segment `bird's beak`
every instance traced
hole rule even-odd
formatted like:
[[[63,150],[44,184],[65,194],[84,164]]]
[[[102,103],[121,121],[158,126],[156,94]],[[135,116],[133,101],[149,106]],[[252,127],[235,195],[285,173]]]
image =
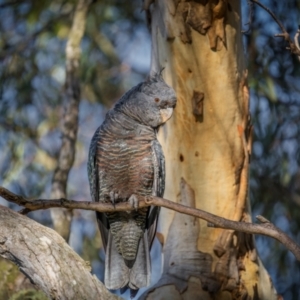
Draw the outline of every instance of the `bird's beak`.
[[[162,123],[164,123],[171,118],[173,112],[173,108],[172,107],[168,107],[168,108],[161,109],[160,112],[162,120]]]

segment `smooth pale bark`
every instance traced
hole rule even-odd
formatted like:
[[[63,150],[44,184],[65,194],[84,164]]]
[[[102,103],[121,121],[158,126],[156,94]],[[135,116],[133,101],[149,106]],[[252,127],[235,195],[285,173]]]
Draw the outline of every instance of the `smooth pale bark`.
[[[7,208],[0,205],[0,256],[12,261],[18,266],[21,271],[51,299],[84,299],[88,300],[93,299],[120,299],[118,296],[111,294],[101,282],[96,277],[90,273],[90,266],[74,252],[61,236],[53,230],[46,227],[38,223]]]
[[[145,6],[151,16],[151,30],[153,47],[152,56],[152,73],[160,71],[164,66],[163,77],[176,90],[178,101],[173,118],[158,133],[166,158],[166,185],[165,198],[177,200],[183,204],[190,205],[229,219],[239,221],[250,221],[248,190],[248,176],[249,154],[251,147],[251,128],[249,120],[249,97],[242,41],[240,11],[240,1],[218,1],[180,2],[179,1],[156,1],[149,7],[145,2]],[[151,299],[165,299],[166,294],[171,299],[254,299],[278,299],[272,283],[257,254],[252,236],[231,231],[207,227],[206,222],[186,216],[180,219],[174,211],[162,209],[159,229],[165,242],[163,275],[158,284],[143,297]]]

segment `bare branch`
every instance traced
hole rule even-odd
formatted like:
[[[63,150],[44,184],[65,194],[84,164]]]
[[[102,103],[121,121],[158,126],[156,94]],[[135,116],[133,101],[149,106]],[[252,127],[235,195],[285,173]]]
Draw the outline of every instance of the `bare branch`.
[[[247,3],[248,1],[249,11],[249,15],[247,23],[243,24],[246,25],[248,25],[249,26],[247,30],[242,30],[242,34],[243,32],[244,34],[249,32],[251,28],[251,26],[253,15],[253,4],[252,2],[248,0]]]
[[[78,255],[74,252],[61,236],[51,229],[40,224],[7,208],[0,205],[0,255],[16,264],[23,273],[35,284],[51,299],[121,299],[110,293],[106,288],[95,276],[90,273],[90,266]]]
[[[281,28],[282,32],[286,32],[285,28],[284,27],[280,21],[271,10],[258,1],[256,0],[249,0],[252,2],[256,4],[261,7],[268,12],[275,21],[279,26]]]
[[[83,36],[85,28],[86,18],[89,6],[92,1],[79,0],[76,9],[71,30],[69,36],[66,48],[66,74],[65,111],[62,122],[62,142],[58,158],[57,168],[54,172],[52,184],[51,198],[66,198],[66,193],[67,181],[69,172],[73,164],[75,157],[75,147],[77,135],[80,94],[79,65],[81,51],[80,46],[81,40]],[[71,219],[72,219],[72,211],[64,210],[52,209],[51,214],[55,230],[57,231],[67,240],[69,239]]]
[[[262,8],[270,14],[270,15],[275,21],[279,26],[282,32],[283,33],[276,34],[275,37],[282,37],[289,43],[289,47],[288,48],[286,48],[290,50],[292,54],[294,54],[298,56],[298,60],[300,61],[300,50],[298,42],[297,43],[296,40],[298,41],[299,31],[299,29],[297,32],[294,39],[295,41],[295,44],[290,37],[290,36],[281,22],[275,15],[271,10],[258,1],[256,0],[249,0],[252,2],[256,4]]]
[[[214,223],[213,227],[233,230],[253,234],[259,234],[271,237],[277,240],[287,247],[295,256],[300,262],[300,247],[286,234],[274,225],[261,216],[256,217],[263,224],[258,224],[242,222],[232,221],[198,209],[189,207],[173,202],[169,200],[157,197],[143,197],[139,196],[139,207],[145,207],[151,205],[163,207],[185,214],[199,218],[208,221],[211,228]],[[29,200],[21,196],[15,194],[0,186],[0,196],[9,201],[25,207],[26,212],[42,209],[46,209],[54,207],[62,207],[70,209],[81,209],[102,212],[125,211],[132,210],[131,205],[127,202],[118,203],[115,207],[109,203],[97,203],[93,202],[68,200],[63,198],[50,200],[45,199]]]

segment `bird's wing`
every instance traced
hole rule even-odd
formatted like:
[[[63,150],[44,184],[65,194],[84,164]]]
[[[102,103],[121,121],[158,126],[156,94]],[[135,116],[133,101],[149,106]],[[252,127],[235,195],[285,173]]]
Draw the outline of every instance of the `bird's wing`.
[[[153,190],[152,192],[153,196],[163,197],[165,186],[165,160],[161,145],[159,143],[156,139],[152,143],[152,147],[153,161],[154,171]],[[152,206],[149,209],[146,228],[148,232],[148,242],[150,250],[155,236],[157,225],[160,209],[160,207]]]
[[[97,161],[97,155],[100,155],[97,152],[97,145],[99,141],[100,137],[99,132],[101,128],[98,128],[93,137],[91,142],[89,151],[88,168],[88,174],[92,201],[99,202],[100,184],[100,172]],[[101,236],[104,249],[106,250],[108,239],[108,235],[109,225],[107,217],[105,213],[96,212],[97,221]]]

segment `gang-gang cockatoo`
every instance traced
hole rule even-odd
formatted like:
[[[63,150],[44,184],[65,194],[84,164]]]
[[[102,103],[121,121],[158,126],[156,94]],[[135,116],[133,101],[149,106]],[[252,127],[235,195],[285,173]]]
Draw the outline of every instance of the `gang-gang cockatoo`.
[[[119,202],[128,201],[137,209],[127,212],[96,213],[102,239],[106,254],[105,261],[105,284],[108,289],[130,288],[132,292],[150,284],[151,271],[150,258],[150,250],[155,235],[159,213],[159,207],[150,207],[138,208],[138,200],[137,195],[163,197],[165,181],[165,167],[164,154],[156,136],[158,128],[170,118],[176,103],[176,96],[174,90],[164,82],[161,74],[156,74],[125,93],[112,109],[108,112],[103,123],[96,131],[91,142],[88,161],[88,173],[92,200],[99,202],[110,202],[114,205]]]

